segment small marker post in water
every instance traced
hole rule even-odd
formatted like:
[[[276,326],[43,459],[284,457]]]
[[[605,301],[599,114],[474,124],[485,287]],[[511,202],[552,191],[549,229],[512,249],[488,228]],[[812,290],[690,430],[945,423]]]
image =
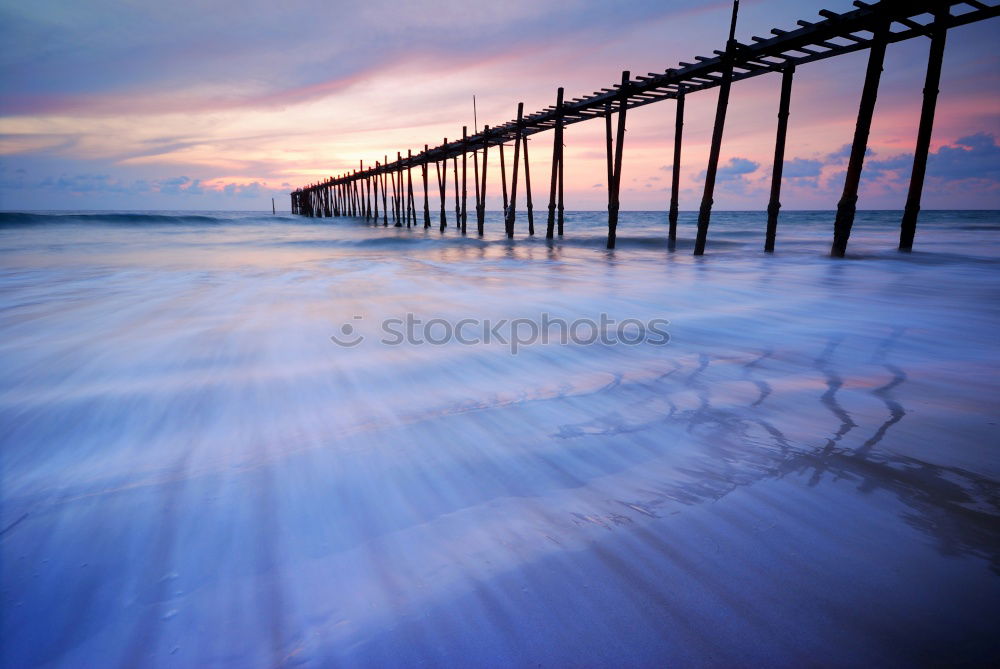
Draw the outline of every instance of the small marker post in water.
[[[275,203],[273,196],[272,199],[272,215],[274,215],[276,214]]]

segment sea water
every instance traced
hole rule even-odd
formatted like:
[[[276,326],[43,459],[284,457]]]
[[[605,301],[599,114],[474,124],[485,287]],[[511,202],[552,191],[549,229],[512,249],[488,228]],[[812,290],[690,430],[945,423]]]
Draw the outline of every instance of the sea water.
[[[717,212],[705,257],[691,256],[695,214],[682,212],[678,248],[669,250],[663,212],[622,212],[617,250],[604,249],[606,213],[567,213],[564,236],[546,242],[544,212],[536,213],[533,239],[522,211],[510,242],[497,213],[487,215],[485,238],[458,233],[450,210],[446,227],[395,228],[354,218],[315,219],[254,213],[70,212],[0,213],[0,577],[0,665],[12,667],[158,666],[712,666],[897,665],[995,661],[1000,653],[1000,481],[997,336],[1000,329],[1000,212],[922,212],[913,254],[896,252],[899,212],[859,212],[846,259],[830,259],[832,212],[782,212],[775,254],[763,253],[763,212]],[[579,326],[572,337],[531,337],[542,319]],[[404,338],[387,336],[387,324],[420,321]]]

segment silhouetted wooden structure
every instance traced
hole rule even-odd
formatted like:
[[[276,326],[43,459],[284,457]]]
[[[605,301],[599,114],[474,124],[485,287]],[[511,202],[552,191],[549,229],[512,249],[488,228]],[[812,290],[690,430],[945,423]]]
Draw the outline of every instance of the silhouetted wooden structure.
[[[773,30],[769,38],[753,37],[748,45],[735,40],[739,0],[735,0],[725,51],[715,51],[712,57],[695,56],[694,63],[681,62],[677,68],[632,78],[626,70],[619,84],[566,101],[559,87],[555,105],[525,116],[520,102],[515,120],[471,134],[463,127],[462,138],[413,154],[363,168],[291,192],[292,213],[310,216],[359,216],[378,222],[378,192],[382,192],[382,223],[387,226],[390,214],[396,227],[417,225],[411,170],[419,167],[423,182],[423,227],[431,227],[428,187],[429,165],[434,164],[440,201],[439,230],[447,229],[446,200],[448,161],[452,160],[455,189],[455,225],[466,234],[467,156],[472,153],[477,233],[483,236],[489,147],[499,147],[506,237],[514,238],[519,169],[523,162],[529,234],[534,234],[528,150],[529,137],[548,130],[554,130],[546,238],[564,233],[563,168],[563,130],[566,125],[604,117],[606,132],[608,200],[608,248],[615,247],[626,115],[629,109],[669,99],[677,100],[668,231],[669,248],[674,249],[677,233],[679,183],[685,98],[692,93],[718,87],[719,93],[703,195],[699,211],[694,253],[701,256],[706,248],[729,97],[733,82],[769,73],[781,73],[782,80],[770,199],[767,208],[765,251],[775,250],[783,163],[794,72],[801,65],[867,49],[869,56],[845,181],[834,224],[831,254],[840,258],[845,254],[856,212],[860,181],[887,45],[922,36],[929,37],[931,43],[910,185],[901,227],[899,250],[912,250],[929,150],[947,30],[1000,15],[1000,0],[884,0],[873,3],[854,1],[857,9],[841,14],[821,9],[821,22],[799,21],[796,31]],[[514,152],[509,195],[504,146],[513,141]],[[461,194],[458,171],[461,156]]]

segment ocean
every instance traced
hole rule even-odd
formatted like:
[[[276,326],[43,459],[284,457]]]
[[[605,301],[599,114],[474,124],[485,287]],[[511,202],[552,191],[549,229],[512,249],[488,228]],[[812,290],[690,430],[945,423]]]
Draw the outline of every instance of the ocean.
[[[682,211],[677,251],[667,249],[664,212],[621,212],[617,250],[604,249],[606,212],[567,212],[564,238],[545,241],[545,212],[538,212],[534,239],[519,213],[516,240],[505,240],[499,213],[488,213],[485,238],[459,235],[450,210],[447,230],[388,227],[350,218],[318,219],[245,212],[0,212],[0,665],[11,667],[320,667],[897,666],[1000,663],[1000,467],[999,434],[1000,212],[922,212],[913,254],[896,252],[900,212],[859,212],[846,259],[829,258],[833,212],[782,212],[775,254],[763,253],[764,212],[716,212],[705,257],[692,257],[695,213]]]

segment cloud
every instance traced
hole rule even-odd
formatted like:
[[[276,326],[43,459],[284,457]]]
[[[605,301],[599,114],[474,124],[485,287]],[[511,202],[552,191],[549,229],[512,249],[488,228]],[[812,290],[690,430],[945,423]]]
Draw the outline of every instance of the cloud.
[[[75,195],[100,193],[123,194],[156,193],[169,196],[197,196],[211,194],[245,198],[271,197],[277,194],[284,194],[287,183],[278,187],[271,187],[264,181],[232,182],[213,180],[209,182],[184,175],[151,180],[139,179],[130,181],[116,178],[106,174],[83,174],[51,176],[32,183],[25,180],[24,170],[16,170],[14,179],[1,174],[0,187],[7,189],[40,189]]]
[[[976,180],[1000,182],[1000,149],[994,136],[987,133],[981,132],[973,135],[962,137],[954,141],[952,146],[942,146],[935,152],[930,152],[928,158],[927,176],[945,182]],[[891,180],[908,180],[914,159],[913,154],[902,154],[882,160],[869,161],[864,168],[867,174]]]
[[[833,152],[826,155],[824,162],[827,163],[839,163],[848,160],[851,154],[852,144],[846,144]],[[874,155],[874,151],[870,147],[866,147],[865,156],[869,157]]]
[[[823,165],[823,161],[801,158],[796,158],[784,162],[782,177],[795,179],[800,178],[814,178],[820,175]]]
[[[929,157],[928,175],[946,180],[957,180],[975,178],[1000,181],[1000,149],[994,136],[983,132],[957,139],[954,147],[943,146]]]
[[[717,181],[721,182],[730,181],[744,181],[743,176],[756,172],[760,168],[760,163],[741,157],[733,157],[726,163],[718,168],[717,175]],[[704,170],[699,176],[699,180],[704,180],[706,173]]]

